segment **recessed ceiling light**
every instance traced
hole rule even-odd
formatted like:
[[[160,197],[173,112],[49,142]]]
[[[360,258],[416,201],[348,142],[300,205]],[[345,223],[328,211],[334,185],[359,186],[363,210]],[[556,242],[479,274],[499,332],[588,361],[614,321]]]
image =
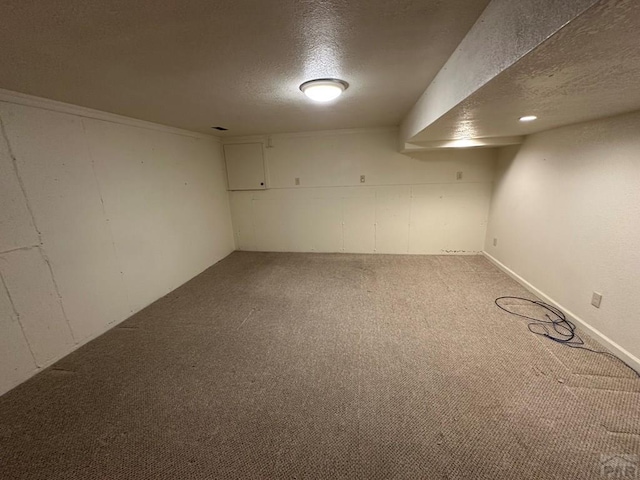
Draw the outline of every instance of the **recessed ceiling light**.
[[[537,119],[537,116],[533,115],[530,115],[526,116],[520,117],[519,121],[524,122],[529,122],[533,121]]]
[[[300,90],[309,98],[317,102],[328,102],[340,96],[348,87],[348,83],[342,80],[330,78],[324,78],[307,81],[300,85]]]

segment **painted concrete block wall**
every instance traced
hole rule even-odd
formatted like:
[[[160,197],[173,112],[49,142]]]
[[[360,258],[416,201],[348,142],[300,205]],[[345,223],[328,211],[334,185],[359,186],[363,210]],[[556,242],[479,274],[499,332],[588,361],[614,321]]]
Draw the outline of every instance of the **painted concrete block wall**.
[[[45,102],[43,108],[0,102],[0,260],[0,394],[180,285],[225,256],[234,249],[223,161],[219,142],[214,138],[177,132],[152,125],[136,126],[117,117],[107,120],[60,112]]]
[[[506,148],[501,152],[486,241],[486,252],[539,290],[571,314],[599,332],[630,360],[640,364],[640,223],[640,115],[636,113],[547,131],[528,137],[522,146]],[[593,290],[603,294],[601,308],[597,309],[589,304]],[[498,245],[493,247],[493,238],[498,238]]]
[[[268,191],[234,191],[229,193],[237,247],[242,250],[275,251],[426,254],[475,253],[483,250],[496,156],[496,150],[444,150],[404,155],[396,151],[397,131],[392,128],[372,131],[347,131],[272,136],[270,140],[256,138],[234,139],[233,142],[264,141]],[[456,180],[456,172],[462,172],[462,180]],[[360,183],[360,175],[365,175],[365,184]]]

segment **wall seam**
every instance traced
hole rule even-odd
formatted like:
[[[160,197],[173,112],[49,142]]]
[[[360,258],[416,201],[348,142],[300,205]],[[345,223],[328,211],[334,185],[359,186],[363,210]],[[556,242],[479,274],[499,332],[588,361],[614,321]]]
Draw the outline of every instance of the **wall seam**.
[[[1,112],[0,114],[0,133],[5,141],[9,155],[11,159],[12,166],[25,201],[25,204],[29,213],[33,226],[37,234],[39,242],[38,249],[49,270],[50,275],[58,300],[61,310],[71,337],[75,344],[78,343],[70,324],[62,299],[59,287],[55,278],[51,263],[43,248],[43,239],[41,231],[38,227],[34,213],[27,195],[26,188],[20,175],[16,157],[12,148]]]
[[[21,247],[18,247],[10,249],[3,251],[0,252],[0,255],[14,252],[19,251],[23,251],[30,250],[34,248],[39,248],[39,245],[35,244],[37,245],[29,245]]]
[[[280,190],[295,190],[318,189],[347,188],[363,188],[361,189],[384,187],[394,187],[407,186],[412,187],[419,186],[442,185],[456,185],[463,184],[467,185],[472,184],[476,185],[493,183],[492,179],[481,181],[470,181],[462,182],[458,181],[448,182],[443,181],[439,182],[411,183],[399,183],[377,184],[372,184],[362,185],[357,183],[346,185],[309,185],[293,187],[275,187],[269,186],[268,188],[261,190],[227,190],[230,191],[257,191]]]
[[[254,245],[254,249],[258,248],[257,247],[255,221],[255,210],[253,194],[251,195],[250,212],[251,224],[252,238],[252,242]]]
[[[410,254],[411,247],[410,249],[411,243],[411,236],[412,222],[414,203],[413,188],[411,185],[409,188],[409,208],[408,221],[407,244],[407,248],[406,252]]]
[[[118,253],[109,217],[108,216],[102,192],[102,188],[95,167],[94,158],[86,129],[85,120],[81,118],[81,122],[87,150],[93,174],[100,200],[102,213],[106,224],[115,258],[121,278],[123,291],[127,300],[127,304],[130,313],[134,313],[128,291],[121,262]]]
[[[0,272],[0,281],[10,303],[14,314],[15,315],[22,334],[24,338],[37,370],[38,369],[41,368],[35,355],[33,349],[25,332],[21,321],[21,317],[16,307],[13,299],[10,293],[1,271]]]
[[[342,244],[342,252],[345,252],[345,208],[346,200],[343,196],[339,199],[341,200],[340,205],[341,203],[341,224]]]
[[[378,193],[376,189],[374,192],[374,245],[373,252],[376,253],[377,251],[377,241],[378,231],[377,227],[378,213]]]

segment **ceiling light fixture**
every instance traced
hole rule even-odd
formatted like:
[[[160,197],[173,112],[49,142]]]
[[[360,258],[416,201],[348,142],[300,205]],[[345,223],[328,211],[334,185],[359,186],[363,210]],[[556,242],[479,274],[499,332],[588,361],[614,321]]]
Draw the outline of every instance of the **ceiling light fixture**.
[[[328,102],[335,99],[343,93],[348,87],[348,83],[342,80],[331,78],[324,78],[307,81],[301,84],[299,89],[308,97],[317,102]]]
[[[529,122],[533,121],[537,119],[537,116],[533,115],[530,115],[526,116],[520,117],[519,121],[522,122]]]

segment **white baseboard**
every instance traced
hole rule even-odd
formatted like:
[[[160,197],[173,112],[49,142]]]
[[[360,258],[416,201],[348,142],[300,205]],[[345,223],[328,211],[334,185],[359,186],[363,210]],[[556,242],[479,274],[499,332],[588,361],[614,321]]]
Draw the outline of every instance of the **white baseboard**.
[[[584,327],[589,333],[593,337],[601,343],[606,348],[621,359],[626,363],[640,373],[640,359],[632,354],[595,328],[540,290],[485,251],[484,250],[483,255],[494,264],[512,278],[532,293],[544,301],[558,308],[565,313],[566,317],[571,321]]]

